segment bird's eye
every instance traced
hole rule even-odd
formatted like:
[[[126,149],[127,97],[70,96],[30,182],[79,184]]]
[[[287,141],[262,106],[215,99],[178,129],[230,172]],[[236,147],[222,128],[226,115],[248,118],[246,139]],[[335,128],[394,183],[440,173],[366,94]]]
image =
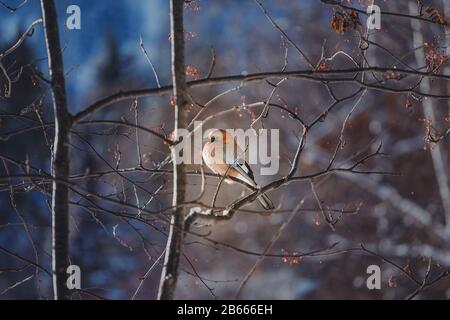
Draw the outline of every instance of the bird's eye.
[[[212,142],[214,142],[216,138],[213,136],[210,138],[211,143]]]

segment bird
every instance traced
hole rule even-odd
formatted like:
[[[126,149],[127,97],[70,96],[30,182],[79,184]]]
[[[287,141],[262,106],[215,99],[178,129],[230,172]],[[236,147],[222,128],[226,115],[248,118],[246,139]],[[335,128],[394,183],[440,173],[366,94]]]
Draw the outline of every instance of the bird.
[[[206,139],[207,141],[203,147],[202,156],[203,160],[209,169],[211,169],[215,174],[232,177],[242,181],[257,189],[261,188],[255,181],[253,172],[245,159],[245,152],[237,145],[235,137],[228,133],[222,129],[213,129],[208,134]],[[273,210],[274,206],[269,197],[265,194],[261,194],[257,199],[265,210]],[[235,183],[231,180],[224,180],[228,183]],[[222,155],[215,153],[219,151]]]

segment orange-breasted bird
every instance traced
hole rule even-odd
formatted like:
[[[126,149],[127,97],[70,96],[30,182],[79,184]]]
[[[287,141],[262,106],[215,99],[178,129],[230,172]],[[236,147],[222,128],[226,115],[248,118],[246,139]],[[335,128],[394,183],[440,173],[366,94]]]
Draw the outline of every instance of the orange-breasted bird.
[[[236,178],[250,185],[255,188],[260,188],[255,181],[253,172],[245,159],[245,152],[237,145],[235,137],[229,134],[225,130],[219,129],[214,129],[209,132],[206,143],[203,148],[202,156],[205,163],[215,174]],[[274,205],[267,195],[263,194],[257,198],[265,210],[274,210]],[[228,183],[233,183],[233,180],[224,180]]]

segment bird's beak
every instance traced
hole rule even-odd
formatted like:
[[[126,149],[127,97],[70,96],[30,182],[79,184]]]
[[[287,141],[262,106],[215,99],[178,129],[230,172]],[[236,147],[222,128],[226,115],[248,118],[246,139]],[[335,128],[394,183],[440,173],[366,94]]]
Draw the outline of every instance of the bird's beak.
[[[203,140],[202,138],[203,143],[210,141],[209,140],[209,138],[207,137],[203,137]]]

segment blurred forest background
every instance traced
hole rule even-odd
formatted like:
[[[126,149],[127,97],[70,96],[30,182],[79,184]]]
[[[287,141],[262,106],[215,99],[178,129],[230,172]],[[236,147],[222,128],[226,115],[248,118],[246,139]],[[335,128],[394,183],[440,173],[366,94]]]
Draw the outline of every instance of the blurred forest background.
[[[445,134],[450,126],[450,99],[421,99],[409,93],[368,90],[362,94],[342,102],[310,131],[299,167],[300,175],[310,174],[327,167],[342,133],[345,143],[339,151],[335,162],[344,166],[357,158],[360,152],[375,152],[380,145],[384,156],[371,159],[363,165],[370,170],[400,173],[396,175],[375,175],[338,172],[310,181],[292,183],[269,193],[278,209],[270,215],[259,215],[259,203],[248,206],[227,223],[193,230],[217,241],[254,252],[263,252],[292,210],[304,198],[305,204],[283,231],[271,250],[278,257],[264,257],[239,295],[244,299],[402,299],[416,290],[417,284],[404,273],[422,281],[430,267],[429,278],[434,278],[450,267],[450,210],[444,187],[450,175],[449,140]],[[140,45],[141,38],[162,85],[170,85],[169,5],[165,0],[123,0],[117,1],[57,0],[70,109],[75,114],[101,98],[123,90],[157,87],[157,82]],[[128,217],[139,213],[129,208],[105,204],[98,210],[82,197],[72,192],[70,211],[70,261],[81,267],[83,292],[74,293],[73,299],[104,297],[110,299],[129,299],[137,292],[136,299],[154,299],[157,293],[161,268],[159,259],[165,247],[167,226],[143,213],[144,221]],[[271,71],[308,70],[308,64],[272,24],[254,0],[196,0],[186,4],[185,13],[187,80],[204,79],[210,68],[213,47],[215,65],[212,76],[241,75]],[[75,182],[86,190],[165,214],[171,203],[171,176],[149,172],[142,168],[156,168],[169,154],[169,149],[158,138],[141,131],[137,137],[134,128],[112,125],[75,125],[71,141],[71,173]],[[371,30],[369,39],[375,43],[362,50],[359,33],[366,32],[366,15],[359,14],[361,26],[341,33],[332,22],[338,8],[318,0],[262,2],[273,20],[315,64],[341,50],[348,55],[339,55],[326,63],[326,69],[354,68],[350,57],[361,63],[363,51],[369,66],[425,69],[431,58],[418,64],[411,19],[387,15],[381,15],[381,30]],[[47,62],[42,28],[37,26],[33,34],[3,63],[14,80],[11,98],[0,99],[0,176],[19,174],[21,170],[4,159],[14,159],[28,167],[50,172],[50,147],[54,130],[42,124],[53,122],[48,86],[42,78],[47,77]],[[36,187],[25,179],[10,183],[0,179],[0,246],[51,270],[51,220],[48,191],[51,185]],[[182,299],[234,298],[241,281],[259,258],[188,234],[185,242],[176,297]],[[268,82],[260,82],[240,87],[238,83],[192,88],[189,92],[200,105],[227,90],[232,90],[214,101],[199,118],[204,120],[211,116],[205,127],[248,128],[262,108],[245,108],[248,104],[266,100],[274,88]],[[137,113],[139,124],[165,135],[173,131],[171,97],[167,94],[117,103],[87,118],[135,123]],[[0,249],[0,299],[51,299],[51,277]],[[305,79],[294,79],[281,83],[271,101],[287,108],[309,123],[321,115],[332,101],[325,85]],[[255,176],[261,186],[287,174],[301,134],[301,128],[284,110],[273,108],[264,123],[265,128],[279,128],[281,137],[280,172],[277,176]],[[0,5],[0,53],[10,47],[33,21],[41,17],[39,1],[31,0],[13,13]],[[448,26],[420,21],[426,54],[436,54],[433,60],[444,74],[450,75]],[[418,294],[421,299],[450,299],[450,277],[442,277],[437,283]],[[217,206],[226,206],[245,191],[241,186],[223,184]],[[374,263],[382,269],[382,290],[368,290],[366,268]],[[383,11],[408,13],[412,4],[417,7],[417,1],[376,1]],[[67,7],[73,3],[81,8],[81,30],[65,29]],[[430,93],[450,95],[448,80],[430,80]],[[283,254],[307,252],[335,245],[332,249],[313,257],[283,258]],[[189,179],[188,198],[194,198],[200,193],[201,177],[192,175]],[[207,177],[204,203],[209,203],[219,180]],[[443,14],[450,11],[448,0],[423,1]],[[333,84],[338,94],[348,95],[359,87],[354,84]],[[429,151],[439,147],[443,171],[438,171]],[[433,123],[422,113],[425,101],[431,101],[435,117]],[[345,5],[365,10],[370,1],[345,1]],[[323,211],[339,220],[334,230],[323,220]],[[192,106],[191,118],[199,111],[199,106]],[[124,169],[119,173],[105,174],[113,169]],[[12,7],[21,1],[5,1]],[[360,244],[375,254],[360,250]],[[398,75],[384,75],[388,81]],[[2,77],[1,88],[3,97],[5,85]]]

